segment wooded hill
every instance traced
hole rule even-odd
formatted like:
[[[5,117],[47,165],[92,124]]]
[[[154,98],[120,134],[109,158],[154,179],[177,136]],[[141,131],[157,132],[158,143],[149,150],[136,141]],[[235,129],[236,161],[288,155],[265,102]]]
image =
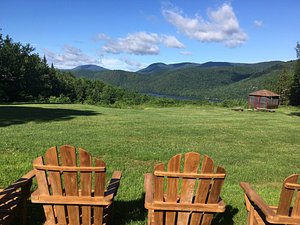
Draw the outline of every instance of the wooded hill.
[[[291,84],[295,65],[295,61],[286,62],[276,61],[271,61],[252,64],[240,63],[216,62],[208,62],[203,64],[189,63],[170,64],[156,63],[151,65],[146,68],[136,72],[130,72],[118,70],[103,70],[103,67],[98,71],[85,69],[84,67],[77,68],[71,72],[77,77],[82,77],[95,80],[100,80],[114,85],[143,93],[151,93],[180,96],[195,97],[201,99],[246,99],[248,93],[261,89],[267,89],[279,93]]]

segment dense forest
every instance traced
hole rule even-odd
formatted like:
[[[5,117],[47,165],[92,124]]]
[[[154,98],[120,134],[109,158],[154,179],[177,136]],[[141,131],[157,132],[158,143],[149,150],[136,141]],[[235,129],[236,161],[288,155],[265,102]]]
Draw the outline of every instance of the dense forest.
[[[74,70],[64,71],[55,69],[53,65],[49,66],[45,57],[41,58],[29,44],[24,45],[18,42],[14,42],[8,35],[4,38],[0,32],[0,102],[34,102],[57,103],[79,103],[113,105],[137,105],[145,103],[171,104],[179,102],[175,100],[158,99],[142,93],[150,93],[191,97],[195,97],[203,101],[215,99],[222,101],[232,99],[245,101],[249,93],[261,89],[267,89],[281,94],[281,103],[296,105],[300,105],[300,44],[296,45],[297,60],[288,62],[275,61],[250,64],[219,62],[210,62],[202,64],[190,63],[183,63],[166,65],[162,63],[153,64],[141,71],[131,72],[116,70],[108,70],[104,68],[95,66],[80,66]]]
[[[14,42],[9,36],[4,37],[0,33],[0,102],[35,102],[58,103],[77,103],[100,104],[110,105],[119,102],[130,104],[140,104],[146,101],[149,101],[150,97],[145,95],[141,95],[121,88],[114,87],[99,80],[92,80],[81,78],[76,78],[72,73],[55,69],[53,65],[49,66],[45,58],[40,58],[38,54],[34,53],[34,48],[28,44],[24,45],[18,42]]]

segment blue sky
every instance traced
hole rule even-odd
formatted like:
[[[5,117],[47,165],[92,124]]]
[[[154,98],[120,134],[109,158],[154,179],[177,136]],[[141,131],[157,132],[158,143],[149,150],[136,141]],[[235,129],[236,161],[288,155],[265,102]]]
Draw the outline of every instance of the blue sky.
[[[31,44],[40,56],[46,56],[48,63],[53,63],[56,68],[71,68],[84,64],[95,64],[110,69],[121,69],[131,71],[135,71],[157,62],[170,63],[190,62],[201,63],[209,61],[219,61],[251,63],[265,61],[277,60],[288,61],[296,58],[295,49],[296,44],[300,39],[300,19],[298,18],[300,6],[300,0],[231,0],[227,1],[215,0],[178,0],[174,1],[152,0],[92,0],[88,1],[68,0],[14,0],[6,1],[2,0],[0,11],[0,26],[2,35],[10,35],[14,41]]]

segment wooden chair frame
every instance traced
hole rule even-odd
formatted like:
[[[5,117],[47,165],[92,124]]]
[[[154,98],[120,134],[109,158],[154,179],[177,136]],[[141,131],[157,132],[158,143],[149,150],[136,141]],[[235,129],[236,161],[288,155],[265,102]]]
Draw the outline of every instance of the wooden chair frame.
[[[209,225],[213,218],[213,213],[225,211],[225,205],[220,197],[220,193],[226,174],[225,169],[219,166],[214,174],[214,169],[213,160],[209,157],[205,155],[202,164],[201,172],[198,172],[200,161],[200,153],[190,152],[184,155],[184,168],[182,172],[180,170],[181,158],[181,154],[176,155],[169,161],[167,171],[164,170],[164,164],[159,164],[155,166],[153,174],[145,174],[144,184],[145,194],[145,206],[148,210],[148,225],[171,225],[176,224],[181,225],[188,224],[193,225],[198,224],[205,225]],[[166,182],[166,191],[165,188],[165,180]]]
[[[38,185],[38,189],[30,196],[33,203],[38,203],[43,204],[46,220],[46,225],[63,224],[77,225],[84,224],[89,224],[99,225],[106,224],[111,213],[111,207],[119,186],[121,175],[121,171],[115,171],[106,189],[105,188],[106,165],[101,159],[94,159],[94,166],[93,159],[90,154],[80,147],[78,150],[78,154],[76,154],[76,149],[71,146],[65,145],[60,147],[60,153],[56,147],[49,148],[44,157],[38,157],[33,161],[33,165],[35,172]]]
[[[294,224],[300,225],[300,184],[297,183],[298,178],[299,174],[293,174],[285,179],[283,183],[279,202],[278,207],[268,205],[252,188],[249,183],[241,182],[240,185],[244,191],[245,195],[244,194],[246,206],[248,213],[247,225],[254,225],[277,224],[287,224],[291,225]],[[293,195],[297,195],[296,196],[293,201]]]

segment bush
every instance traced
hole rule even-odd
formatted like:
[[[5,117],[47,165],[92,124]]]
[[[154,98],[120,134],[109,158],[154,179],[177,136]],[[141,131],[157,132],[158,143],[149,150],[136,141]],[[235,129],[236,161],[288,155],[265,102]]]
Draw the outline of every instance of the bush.
[[[69,97],[66,96],[62,94],[58,97],[56,96],[50,96],[49,99],[49,103],[55,104],[54,103],[58,104],[56,103],[63,104],[67,104],[72,103]]]
[[[225,100],[219,104],[221,104],[221,106],[230,108],[233,107],[242,107],[247,108],[247,101],[239,99],[227,99],[229,100]]]

